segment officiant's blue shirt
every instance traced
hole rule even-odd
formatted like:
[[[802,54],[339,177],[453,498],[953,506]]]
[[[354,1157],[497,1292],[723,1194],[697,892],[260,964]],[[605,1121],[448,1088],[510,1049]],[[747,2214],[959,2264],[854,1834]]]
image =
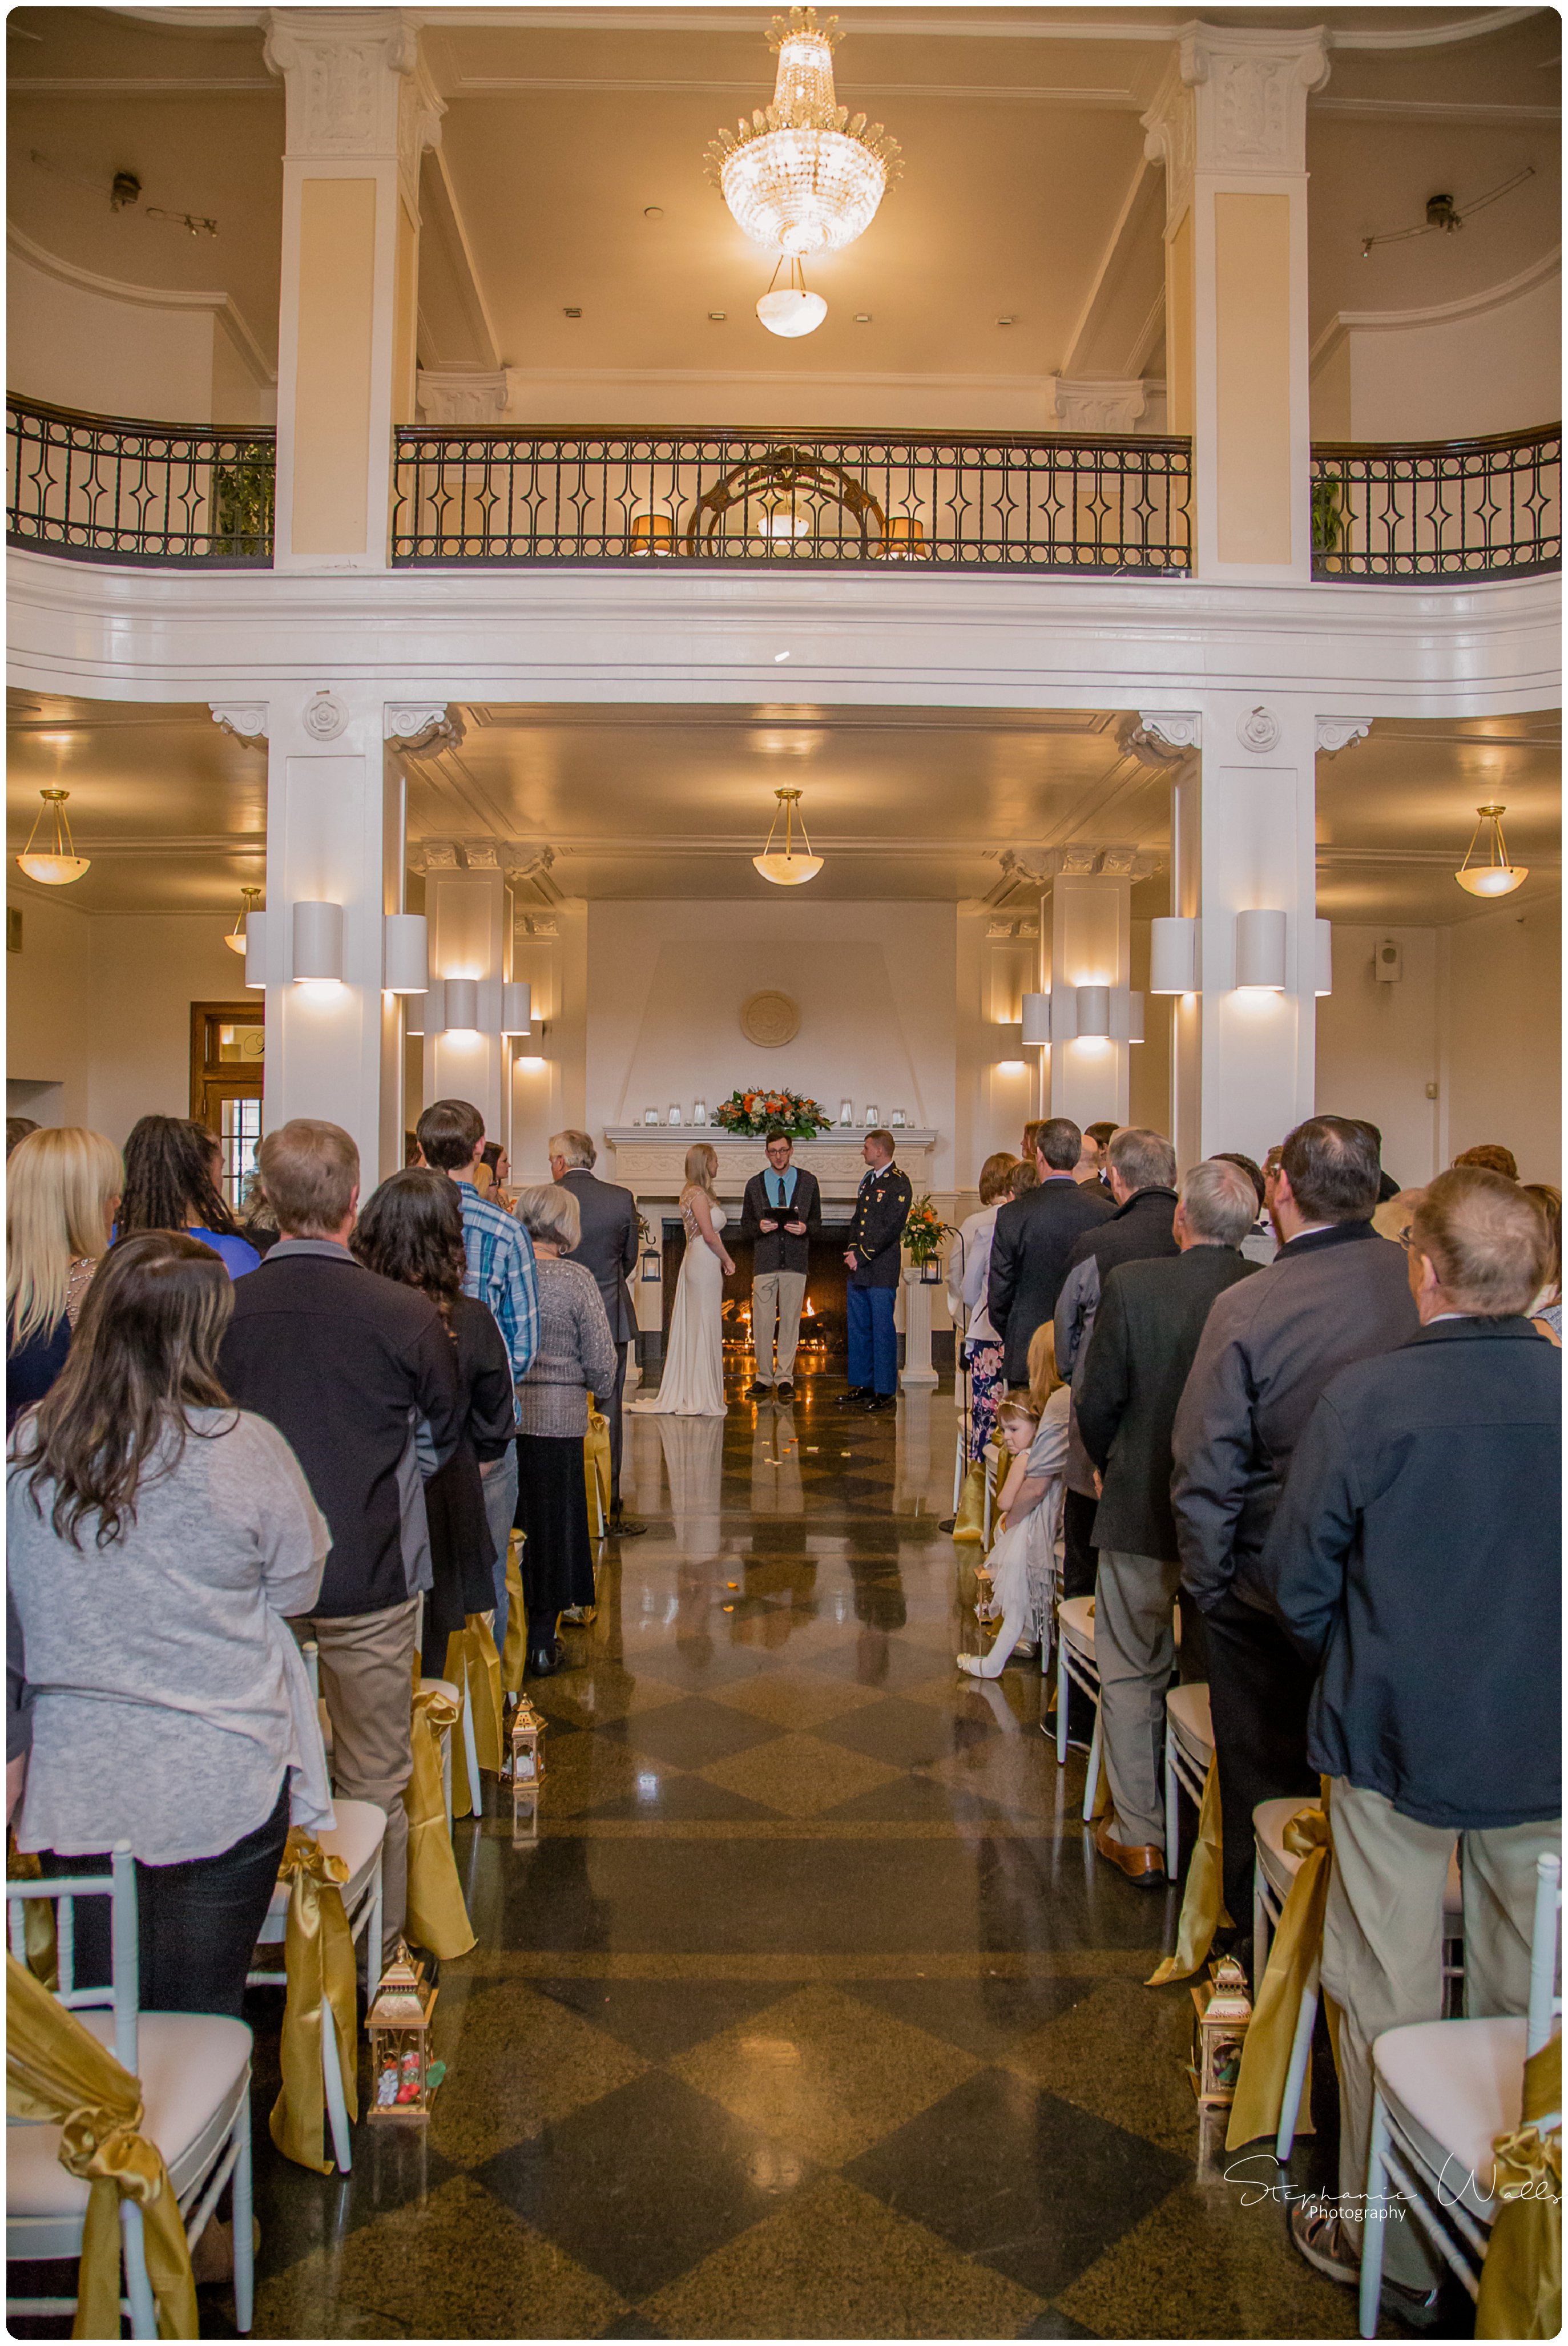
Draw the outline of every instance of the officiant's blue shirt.
[[[782,1175],[770,1167],[763,1172],[765,1194],[770,1205],[780,1210],[784,1209],[792,1199],[796,1180],[796,1168],[790,1165]]]

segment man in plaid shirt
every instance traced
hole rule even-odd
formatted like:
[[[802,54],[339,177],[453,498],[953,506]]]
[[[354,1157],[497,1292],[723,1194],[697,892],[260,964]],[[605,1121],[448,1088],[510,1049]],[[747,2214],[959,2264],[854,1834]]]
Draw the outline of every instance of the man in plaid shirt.
[[[426,1166],[446,1173],[459,1187],[467,1267],[463,1291],[487,1305],[497,1322],[509,1354],[514,1385],[522,1382],[538,1343],[537,1276],[532,1242],[524,1228],[498,1203],[479,1193],[473,1174],[484,1149],[484,1122],[475,1107],[464,1101],[448,1098],[428,1107],[419,1119],[416,1137]],[[517,1496],[517,1455],[514,1446],[501,1459],[482,1466],[487,1520],[495,1551],[496,1643],[504,1644],[508,1609],[505,1584],[505,1559]]]

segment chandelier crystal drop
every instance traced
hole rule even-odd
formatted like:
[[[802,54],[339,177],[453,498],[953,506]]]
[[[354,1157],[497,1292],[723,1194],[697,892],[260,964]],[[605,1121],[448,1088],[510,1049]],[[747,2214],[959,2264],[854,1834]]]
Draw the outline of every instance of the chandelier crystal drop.
[[[1479,820],[1462,866],[1453,874],[1460,886],[1477,897],[1496,897],[1514,892],[1528,876],[1529,868],[1510,864],[1500,820],[1506,810],[1502,804],[1483,805],[1477,810]],[[1472,863],[1483,824],[1489,827],[1485,849],[1486,862]]]
[[[36,818],[25,852],[15,859],[20,869],[38,883],[48,885],[68,885],[85,874],[90,867],[90,859],[76,854],[64,808],[70,793],[63,789],[43,789],[39,794],[44,803]],[[49,828],[44,849],[35,848],[40,823],[47,820]]]
[[[835,100],[831,51],[839,35],[835,18],[819,25],[814,8],[795,6],[787,18],[776,18],[769,37],[779,56],[774,101],[738,122],[737,131],[720,130],[708,149],[708,172],[741,230],[754,240],[795,257],[846,247],[867,230],[888,187],[901,169],[898,143],[860,113],[852,118]]]

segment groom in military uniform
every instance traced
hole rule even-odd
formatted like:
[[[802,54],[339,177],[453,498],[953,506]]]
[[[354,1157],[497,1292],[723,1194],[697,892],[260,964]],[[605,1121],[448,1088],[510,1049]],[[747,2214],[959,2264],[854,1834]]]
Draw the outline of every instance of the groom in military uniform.
[[[871,1413],[893,1407],[896,1399],[898,1360],[894,1302],[901,1270],[902,1232],[913,1202],[910,1180],[892,1162],[895,1144],[891,1133],[878,1128],[866,1134],[862,1152],[868,1168],[858,1194],[846,1251],[850,1390],[843,1398],[845,1404],[860,1402]]]

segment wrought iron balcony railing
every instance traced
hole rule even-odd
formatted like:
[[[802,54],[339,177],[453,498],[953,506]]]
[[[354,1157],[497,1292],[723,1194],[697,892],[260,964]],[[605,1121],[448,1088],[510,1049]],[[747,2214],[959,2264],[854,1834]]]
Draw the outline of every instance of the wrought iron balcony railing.
[[[1562,567],[1560,498],[1561,426],[1530,432],[1463,441],[1398,444],[1315,444],[1312,453],[1313,573],[1319,579],[1356,579],[1425,585],[1460,578],[1483,580],[1528,576]]]
[[[135,565],[266,566],[272,560],[276,434],[269,428],[229,430],[104,418],[14,398],[7,406],[8,475],[7,527],[9,542],[81,560]]]
[[[959,569],[1162,576],[1185,575],[1190,565],[1190,444],[1186,439],[786,434],[667,431],[402,430],[398,431],[392,552],[394,564],[564,563],[597,565],[651,560],[754,566],[852,565],[891,561]]]

